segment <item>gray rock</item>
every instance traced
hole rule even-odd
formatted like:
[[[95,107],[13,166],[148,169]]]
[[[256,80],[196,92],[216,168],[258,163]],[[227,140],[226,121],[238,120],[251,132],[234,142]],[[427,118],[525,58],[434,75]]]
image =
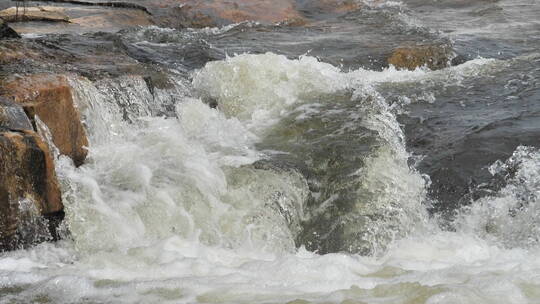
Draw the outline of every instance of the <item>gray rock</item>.
[[[0,18],[0,39],[20,38],[20,36],[11,28],[10,28],[4,20]]]
[[[6,129],[14,131],[33,130],[32,124],[21,106],[4,98],[0,98],[0,129]]]

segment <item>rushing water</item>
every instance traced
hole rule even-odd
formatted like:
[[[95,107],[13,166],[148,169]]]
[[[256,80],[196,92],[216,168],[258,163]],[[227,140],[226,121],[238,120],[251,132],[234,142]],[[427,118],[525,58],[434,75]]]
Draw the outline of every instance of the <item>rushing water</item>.
[[[0,302],[5,303],[531,303],[540,303],[540,84],[540,5],[536,0],[502,1],[444,1],[368,2],[372,6],[336,19],[322,19],[306,29],[244,23],[219,29],[177,31],[153,27],[122,32],[118,35],[132,57],[166,67],[174,84],[166,89],[149,89],[142,77],[131,76],[93,81],[75,77],[70,80],[90,138],[88,163],[76,169],[68,158],[60,157],[56,164],[66,209],[62,240],[0,255]],[[399,71],[382,63],[384,51],[410,39],[436,40],[453,45],[468,62],[441,70]],[[99,34],[84,39],[101,39]]]

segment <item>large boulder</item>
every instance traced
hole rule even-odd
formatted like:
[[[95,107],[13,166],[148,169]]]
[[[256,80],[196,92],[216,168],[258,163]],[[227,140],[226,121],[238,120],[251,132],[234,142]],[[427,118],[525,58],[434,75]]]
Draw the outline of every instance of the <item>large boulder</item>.
[[[388,58],[388,63],[399,69],[406,69],[413,70],[419,67],[425,66],[433,70],[440,69],[450,66],[454,53],[451,47],[445,44],[429,44],[427,45],[409,45],[396,48]]]
[[[28,130],[12,131],[0,128],[0,250],[11,250],[26,244],[37,242],[51,238],[50,227],[40,215],[53,215],[62,212],[63,208],[60,191],[55,172],[54,162],[47,145],[35,131]]]
[[[35,121],[37,117],[47,126],[51,133],[53,142],[61,154],[69,156],[74,162],[78,166],[82,164],[87,154],[88,141],[85,129],[81,121],[80,114],[72,98],[72,92],[66,76],[62,75],[48,74],[36,74],[7,82],[0,90],[0,94],[22,105],[25,111],[31,120]]]
[[[219,26],[246,21],[254,21],[266,24],[285,23],[292,25],[300,25],[305,23],[303,16],[296,10],[294,1],[290,0],[261,0],[257,1],[235,0],[226,1],[210,0],[181,0],[181,5],[177,9],[181,17],[181,25],[189,27],[210,27]]]
[[[14,30],[9,27],[5,21],[1,18],[0,19],[0,39],[19,38],[21,37],[14,31]]]

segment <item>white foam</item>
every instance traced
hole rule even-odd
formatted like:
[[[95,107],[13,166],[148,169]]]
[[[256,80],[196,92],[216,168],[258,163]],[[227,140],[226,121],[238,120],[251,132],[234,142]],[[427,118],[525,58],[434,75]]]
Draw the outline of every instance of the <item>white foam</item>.
[[[56,164],[63,187],[67,218],[72,238],[55,244],[43,244],[31,249],[4,253],[0,257],[0,290],[4,293],[3,302],[49,301],[54,303],[95,302],[131,303],[135,302],[206,303],[284,303],[298,299],[315,302],[416,303],[526,303],[540,300],[540,263],[538,246],[504,246],[505,234],[495,234],[495,240],[481,231],[484,220],[499,220],[494,204],[515,205],[519,185],[513,181],[495,197],[482,199],[478,206],[490,212],[463,212],[464,226],[456,232],[442,232],[420,212],[400,220],[402,225],[421,223],[424,228],[402,235],[376,258],[339,253],[320,255],[293,247],[295,229],[304,212],[302,202],[307,194],[305,180],[292,172],[274,172],[245,166],[261,157],[255,147],[260,119],[278,120],[290,105],[300,105],[312,96],[350,90],[354,98],[370,95],[373,103],[363,105],[372,115],[364,125],[379,133],[383,144],[367,163],[366,188],[381,196],[376,205],[398,201],[404,204],[392,207],[400,215],[419,207],[425,191],[423,178],[408,166],[402,131],[376,90],[377,85],[387,82],[434,81],[473,76],[494,61],[481,59],[462,66],[435,72],[386,70],[381,72],[360,70],[347,73],[309,57],[292,60],[273,54],[241,56],[210,64],[194,76],[195,88],[219,101],[223,114],[196,99],[184,98],[177,111],[178,118],[147,117],[139,118],[131,111],[132,122],[123,121],[123,109],[87,80],[74,80],[79,107],[90,130],[91,147],[87,164],[77,169],[64,157]],[[537,185],[537,152],[516,153],[520,165],[517,176]],[[287,207],[295,221],[288,222],[276,208],[273,193],[281,192],[280,208]],[[502,221],[504,228],[519,224],[508,217]],[[536,230],[522,227],[518,232],[538,236]],[[146,113],[146,104],[136,104],[137,113]],[[110,89],[129,86],[111,84]],[[139,92],[135,96],[146,96],[146,92]],[[124,79],[128,84],[139,80]],[[528,211],[536,215],[535,206]]]

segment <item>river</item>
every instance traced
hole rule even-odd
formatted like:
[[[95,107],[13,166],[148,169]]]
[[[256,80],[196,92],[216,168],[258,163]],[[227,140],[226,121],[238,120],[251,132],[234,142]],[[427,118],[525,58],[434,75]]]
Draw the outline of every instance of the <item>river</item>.
[[[70,81],[91,142],[87,162],[77,169],[67,157],[60,157],[55,165],[61,183],[66,216],[63,226],[64,240],[0,254],[0,303],[395,303],[540,303],[540,3],[536,0],[408,1],[368,1],[364,9],[337,17],[314,16],[317,21],[306,27],[271,26],[248,22],[218,28],[176,30],[152,26],[115,33],[133,58],[168,68],[175,90],[155,99],[147,96],[140,79],[124,76],[113,82],[96,82],[75,78]],[[447,42],[463,59],[461,64],[434,71],[424,68],[408,71],[385,66],[383,54],[401,42],[410,40]],[[60,43],[96,39],[112,34],[25,37]]]

